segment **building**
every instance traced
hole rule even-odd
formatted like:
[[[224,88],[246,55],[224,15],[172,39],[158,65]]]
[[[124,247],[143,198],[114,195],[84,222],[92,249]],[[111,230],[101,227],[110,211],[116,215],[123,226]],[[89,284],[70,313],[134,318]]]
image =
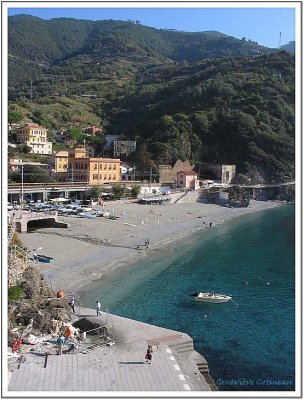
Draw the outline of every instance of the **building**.
[[[189,161],[185,161],[177,160],[173,167],[170,165],[159,165],[159,173],[160,175],[159,182],[163,184],[167,184],[176,185],[177,183],[177,173],[181,171],[193,171],[194,165],[191,165]]]
[[[23,161],[20,159],[9,159],[8,166],[9,171],[16,172],[21,171],[22,166],[31,166],[38,167],[43,170],[47,171],[48,174],[51,175],[52,169],[52,165],[43,163],[27,161]]]
[[[136,151],[136,141],[126,141],[116,140],[113,142],[114,148],[114,153],[113,151],[114,157],[125,157],[132,153]]]
[[[52,166],[53,167],[52,172],[52,178],[59,182],[63,182],[67,180],[68,164],[68,151],[59,151],[59,152],[49,157],[49,162]]]
[[[19,145],[25,145],[31,147],[31,153],[36,154],[52,154],[52,142],[47,142],[47,129],[42,127],[37,124],[30,123],[24,126],[17,130],[16,136],[16,140]]]
[[[111,147],[114,141],[115,141],[119,140],[120,136],[118,135],[106,135],[105,138],[106,142],[105,146],[105,150],[109,150]]]
[[[231,184],[235,182],[236,172],[236,165],[206,164],[202,164],[200,168],[200,177],[204,179],[205,180],[212,180],[223,183],[224,184]]]
[[[95,147],[88,145],[86,145],[86,150],[87,156],[91,158],[95,157]]]
[[[91,158],[87,156],[85,148],[77,148],[69,150],[68,173],[68,180],[71,182],[87,182],[89,186],[95,185],[99,185],[111,183],[117,183],[121,181],[120,163],[121,163],[120,159],[106,158],[99,157],[97,158]]]
[[[179,171],[177,174],[177,182],[176,187],[178,188],[182,188],[188,190],[194,190],[199,189],[199,182],[197,178],[197,173],[194,171]]]
[[[130,164],[126,162],[122,162],[121,165],[120,170],[121,168],[121,179],[124,180],[128,180],[130,181],[135,180],[135,165]]]
[[[95,136],[98,135],[102,134],[102,128],[99,128],[94,125],[93,125],[86,127],[86,132],[87,134]]]

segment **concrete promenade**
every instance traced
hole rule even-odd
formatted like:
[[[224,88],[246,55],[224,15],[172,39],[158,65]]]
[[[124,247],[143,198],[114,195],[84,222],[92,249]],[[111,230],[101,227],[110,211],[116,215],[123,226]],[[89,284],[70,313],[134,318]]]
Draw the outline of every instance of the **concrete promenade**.
[[[97,317],[94,309],[76,308],[76,318],[85,318],[93,322],[104,323],[110,323],[114,325],[114,336],[115,344],[111,346],[101,346],[93,349],[84,354],[84,343],[80,345],[75,354],[71,353],[60,355],[55,355],[55,345],[51,355],[43,356],[44,362],[39,365],[22,363],[11,375],[8,390],[8,396],[18,395],[22,391],[29,395],[32,391],[53,392],[64,391],[68,396],[68,392],[118,392],[127,391],[173,392],[210,391],[210,387],[206,380],[199,370],[198,365],[207,365],[205,359],[193,349],[193,341],[187,334],[104,313]],[[148,343],[152,345],[153,351],[152,364],[146,363],[144,357]]]

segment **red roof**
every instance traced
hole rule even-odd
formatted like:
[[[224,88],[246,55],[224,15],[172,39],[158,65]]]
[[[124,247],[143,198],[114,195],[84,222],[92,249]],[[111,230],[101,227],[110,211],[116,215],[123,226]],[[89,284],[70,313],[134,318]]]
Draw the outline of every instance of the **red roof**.
[[[180,171],[177,173],[182,173],[188,176],[196,176],[197,174],[198,173],[192,170],[190,171]]]

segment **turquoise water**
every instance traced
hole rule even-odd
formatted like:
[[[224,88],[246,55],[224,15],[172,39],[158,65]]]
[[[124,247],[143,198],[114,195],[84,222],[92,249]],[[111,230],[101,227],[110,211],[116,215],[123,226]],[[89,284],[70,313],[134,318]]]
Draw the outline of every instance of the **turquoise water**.
[[[293,206],[289,205],[244,216],[211,228],[207,228],[191,237],[171,246],[164,250],[153,253],[130,268],[117,270],[90,285],[80,293],[82,305],[94,308],[97,299],[101,300],[103,309],[115,314],[187,333],[194,339],[194,346],[197,351],[204,355],[208,362],[210,373],[220,390],[294,390],[295,367],[294,363],[295,274],[295,215]],[[233,301],[223,304],[196,304],[190,294],[196,291],[213,291],[233,295]]]

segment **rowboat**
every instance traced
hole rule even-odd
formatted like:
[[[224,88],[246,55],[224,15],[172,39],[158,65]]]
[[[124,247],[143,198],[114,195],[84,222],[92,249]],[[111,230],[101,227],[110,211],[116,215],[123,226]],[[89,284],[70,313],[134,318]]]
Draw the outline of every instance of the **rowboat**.
[[[84,213],[79,213],[78,216],[82,218],[95,218],[98,216],[94,213],[93,215],[93,213],[89,213],[83,212]]]
[[[35,260],[36,260],[40,262],[44,262],[49,263],[53,260],[53,257],[51,257],[43,255],[37,254],[33,254],[34,261]]]

